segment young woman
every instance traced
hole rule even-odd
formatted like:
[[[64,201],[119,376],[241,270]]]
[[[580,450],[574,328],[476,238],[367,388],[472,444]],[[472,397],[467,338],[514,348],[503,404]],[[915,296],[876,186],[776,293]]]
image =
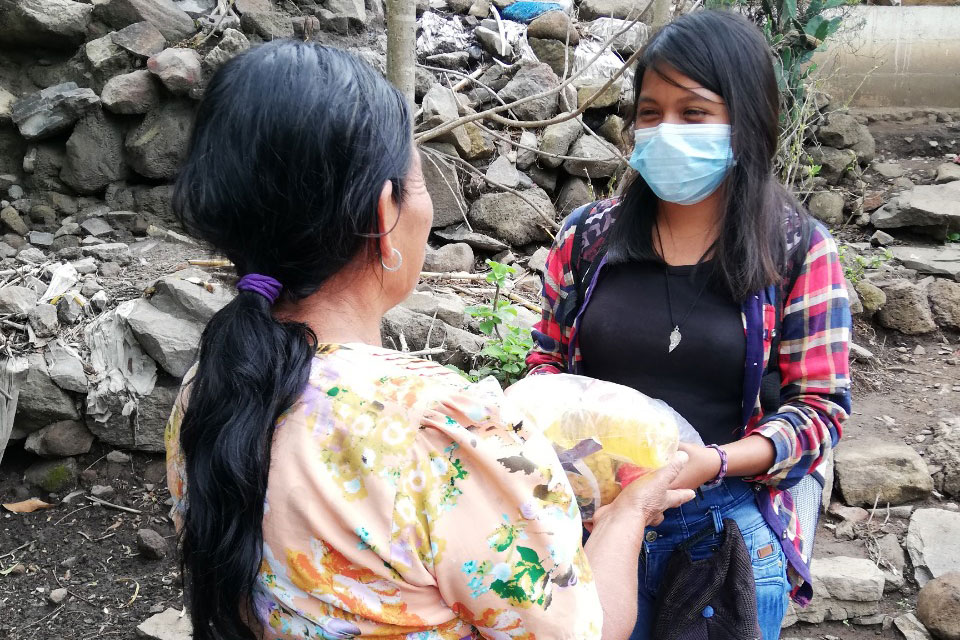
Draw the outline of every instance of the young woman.
[[[385,312],[408,296],[418,281],[433,212],[412,140],[411,113],[401,94],[371,67],[344,52],[303,42],[278,41],[255,48],[226,63],[212,80],[197,115],[189,157],[177,182],[175,204],[187,227],[231,259],[241,276],[236,298],[212,318],[203,335],[198,365],[187,376],[167,429],[168,477],[181,543],[187,602],[195,640],[274,638],[342,640],[353,638],[462,640],[468,638],[624,639],[634,625],[637,562],[645,524],[658,522],[662,511],[693,497],[693,491],[668,489],[684,465],[683,453],[651,483],[634,483],[599,514],[590,542],[582,547],[580,516],[569,484],[550,444],[499,410],[500,396],[435,364],[381,347],[379,326]],[[626,548],[633,562],[619,557]]]
[[[808,218],[772,174],[778,139],[778,93],[770,53],[759,30],[737,14],[706,11],[683,16],[655,34],[640,58],[635,78],[635,145],[630,163],[637,173],[620,198],[598,202],[578,210],[567,219],[549,257],[544,287],[542,320],[534,332],[535,346],[527,360],[532,374],[571,372],[624,384],[667,402],[692,423],[708,446],[684,446],[691,459],[674,486],[702,490],[700,498],[666,514],[664,522],[647,530],[639,572],[639,618],[632,638],[648,638],[657,591],[668,557],[681,541],[713,522],[732,517],[742,532],[753,563],[760,626],[765,640],[777,639],[790,594],[803,606],[811,596],[808,542],[814,531],[802,529],[790,489],[807,476],[819,477],[826,457],[841,435],[841,426],[850,411],[848,357],[850,321],[845,285],[835,243],[825,227]],[[693,558],[709,556],[720,538],[716,535],[694,548]],[[760,402],[763,379],[774,381],[773,404]]]

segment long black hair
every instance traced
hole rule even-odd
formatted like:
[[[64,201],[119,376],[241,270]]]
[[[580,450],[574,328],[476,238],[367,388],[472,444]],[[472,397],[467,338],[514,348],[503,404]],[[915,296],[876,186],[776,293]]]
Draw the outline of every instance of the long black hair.
[[[800,206],[774,176],[773,161],[777,150],[779,131],[779,97],[771,53],[759,29],[742,16],[729,12],[708,10],[685,15],[663,27],[648,43],[639,58],[634,81],[635,99],[639,99],[644,73],[650,69],[662,76],[672,69],[686,76],[723,98],[728,110],[732,134],[732,146],[736,165],[731,169],[722,186],[726,200],[721,231],[714,247],[717,276],[736,300],[743,300],[752,292],[779,281],[786,260],[785,249],[784,212]],[[623,191],[622,211],[610,233],[609,257],[612,262],[659,260],[652,241],[658,199],[641,176],[635,174]]]
[[[412,118],[404,97],[369,65],[344,52],[310,43],[280,40],[251,49],[230,61],[214,75],[198,110],[188,158],[175,186],[174,207],[186,228],[218,249],[235,264],[238,274],[261,273],[281,281],[285,300],[298,300],[312,294],[362,252],[378,252],[371,238],[379,233],[377,206],[385,181],[391,181],[398,203],[403,194],[403,180],[412,164]],[[273,428],[278,416],[292,406],[305,386],[317,340],[307,325],[274,319],[269,301],[258,293],[243,291],[211,319],[202,336],[198,369],[189,384],[188,404],[179,435],[186,471],[185,513],[180,542],[187,603],[196,640],[219,640],[258,637],[251,600],[262,557],[262,528]]]

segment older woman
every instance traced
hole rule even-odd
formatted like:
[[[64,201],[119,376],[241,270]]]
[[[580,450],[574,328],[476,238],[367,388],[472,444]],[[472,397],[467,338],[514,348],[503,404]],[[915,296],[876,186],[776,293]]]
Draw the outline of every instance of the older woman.
[[[197,640],[262,637],[305,638],[625,638],[635,623],[638,555],[645,525],[658,522],[662,511],[692,497],[692,491],[668,490],[686,459],[683,453],[650,482],[633,484],[599,514],[587,547],[582,547],[580,516],[567,479],[549,443],[510,417],[496,388],[470,384],[439,365],[381,347],[381,316],[410,293],[417,282],[433,212],[412,141],[411,114],[401,95],[370,67],[344,52],[306,43],[276,42],[249,51],[225,65],[213,79],[198,113],[190,154],[177,185],[175,204],[187,227],[232,259],[240,276],[237,297],[211,320],[203,335],[198,364],[187,377],[167,432],[169,479],[181,541],[187,603]]]

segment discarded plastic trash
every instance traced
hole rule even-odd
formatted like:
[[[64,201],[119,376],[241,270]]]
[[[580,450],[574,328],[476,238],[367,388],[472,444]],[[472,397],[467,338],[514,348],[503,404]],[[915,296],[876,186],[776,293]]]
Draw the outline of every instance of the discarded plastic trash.
[[[505,19],[527,24],[542,15],[551,11],[565,11],[564,6],[554,2],[544,2],[522,0],[504,8],[500,15]]]

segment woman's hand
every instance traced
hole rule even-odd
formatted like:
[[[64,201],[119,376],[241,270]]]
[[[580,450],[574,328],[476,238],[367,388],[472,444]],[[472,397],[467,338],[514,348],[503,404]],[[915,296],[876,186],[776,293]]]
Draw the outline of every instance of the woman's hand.
[[[642,539],[643,533],[645,527],[659,524],[663,519],[663,511],[676,507],[693,498],[695,494],[692,490],[681,488],[672,488],[688,461],[688,455],[679,450],[667,465],[658,471],[638,479],[627,485],[612,503],[597,510],[594,517],[595,526],[602,522],[622,526],[627,534]]]
[[[689,458],[689,462],[671,484],[672,489],[695,489],[706,483],[715,480],[721,468],[721,459],[719,453],[715,450],[704,446],[685,443],[680,443],[679,450],[685,452]]]

